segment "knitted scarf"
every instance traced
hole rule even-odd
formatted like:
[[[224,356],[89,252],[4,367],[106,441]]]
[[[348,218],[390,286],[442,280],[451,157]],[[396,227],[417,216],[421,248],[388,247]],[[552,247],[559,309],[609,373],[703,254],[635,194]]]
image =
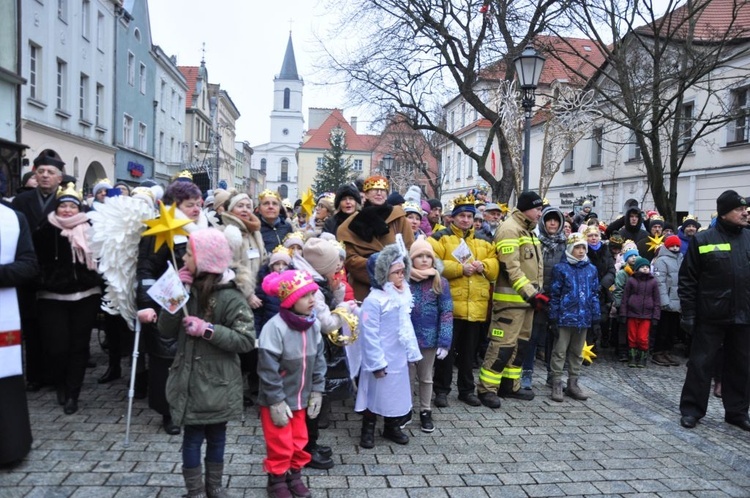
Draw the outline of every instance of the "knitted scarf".
[[[437,273],[436,268],[432,267],[422,270],[417,269],[412,266],[409,277],[416,282],[419,282],[433,276]]]
[[[316,319],[316,315],[314,311],[309,316],[299,315],[286,308],[281,308],[279,312],[282,319],[292,330],[305,331],[314,325]]]
[[[92,253],[88,246],[86,234],[89,227],[89,219],[85,213],[78,213],[70,217],[64,218],[59,217],[54,210],[48,214],[48,220],[52,225],[61,230],[61,234],[69,240],[72,250],[73,262],[85,263],[88,269],[92,270],[96,270],[97,266]]]
[[[540,230],[540,233],[538,237],[542,245],[543,257],[545,260],[549,258],[550,253],[554,253],[555,249],[562,243],[566,243],[566,238],[564,232],[560,229],[556,234],[550,235],[545,232],[547,231]]]

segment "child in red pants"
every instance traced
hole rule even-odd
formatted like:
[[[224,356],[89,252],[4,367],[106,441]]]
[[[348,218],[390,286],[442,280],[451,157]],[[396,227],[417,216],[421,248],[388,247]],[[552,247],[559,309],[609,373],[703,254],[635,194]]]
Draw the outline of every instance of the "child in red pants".
[[[325,382],[326,365],[320,325],[314,314],[315,299],[314,295],[318,287],[309,273],[297,270],[289,270],[279,273],[270,273],[262,282],[263,290],[269,295],[279,297],[281,311],[265,324],[259,338],[258,374],[260,381],[258,398],[261,420],[267,451],[264,467],[268,475],[268,492],[271,497],[309,497],[311,493],[301,480],[301,468],[310,461],[310,454],[304,451],[308,438],[305,416],[305,409],[310,418],[315,419],[320,411]]]
[[[634,271],[632,278],[628,279],[624,289],[622,301],[619,312],[621,325],[627,324],[628,342],[630,347],[628,366],[642,368],[646,366],[648,358],[649,340],[649,332],[652,326],[656,328],[661,312],[660,295],[657,281],[651,273],[649,260],[638,256],[633,266]]]

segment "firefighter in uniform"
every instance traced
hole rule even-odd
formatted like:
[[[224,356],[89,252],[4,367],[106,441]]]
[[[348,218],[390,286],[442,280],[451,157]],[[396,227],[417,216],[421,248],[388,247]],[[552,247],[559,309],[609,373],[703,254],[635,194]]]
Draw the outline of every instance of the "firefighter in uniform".
[[[529,191],[520,194],[516,207],[507,220],[498,228],[495,238],[497,257],[500,264],[500,270],[493,296],[492,316],[488,334],[490,342],[480,370],[477,391],[481,403],[491,408],[498,408],[502,405],[499,396],[528,400],[533,398],[533,391],[520,389],[520,380],[525,349],[531,336],[532,322],[535,309],[543,309],[550,299],[541,292],[543,278],[543,260],[540,242],[533,230],[541,217],[543,201],[538,194]]]
[[[681,326],[686,333],[692,336],[692,345],[680,401],[681,425],[691,430],[706,415],[710,389],[718,355],[722,353],[722,401],[725,412],[725,422],[750,432],[750,418],[747,413],[750,406],[750,284],[750,231],[748,227],[747,200],[733,190],[727,190],[717,198],[717,220],[715,226],[694,235],[679,271],[678,290],[682,311]]]

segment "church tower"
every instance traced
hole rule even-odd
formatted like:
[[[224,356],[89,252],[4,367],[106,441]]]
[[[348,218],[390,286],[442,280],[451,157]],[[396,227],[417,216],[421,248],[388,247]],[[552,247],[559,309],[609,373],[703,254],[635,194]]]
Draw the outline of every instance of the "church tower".
[[[266,172],[266,188],[278,192],[283,199],[289,198],[292,203],[299,197],[298,186],[298,167],[296,159],[296,152],[303,140],[304,119],[302,111],[302,93],[304,82],[298,74],[291,33],[290,33],[280,73],[274,79],[273,108],[270,117],[271,131],[270,142],[254,147],[253,162],[259,165],[259,169]]]

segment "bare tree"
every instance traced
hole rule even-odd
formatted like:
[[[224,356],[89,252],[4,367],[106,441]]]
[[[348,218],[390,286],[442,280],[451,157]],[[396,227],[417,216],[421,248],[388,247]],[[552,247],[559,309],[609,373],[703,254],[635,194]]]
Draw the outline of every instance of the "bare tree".
[[[747,114],[727,98],[727,91],[746,79],[746,73],[739,76],[732,66],[748,54],[747,41],[750,30],[745,20],[750,5],[744,0],[669,0],[664,15],[656,11],[652,0],[575,0],[575,8],[568,10],[574,26],[599,45],[604,53],[606,62],[589,82],[589,88],[595,91],[604,120],[619,128],[619,140],[637,145],[656,207],[666,219],[674,219],[677,199],[677,181],[685,161],[696,144],[714,147],[708,136],[732,122],[743,119]],[[569,60],[566,49],[558,47],[558,51],[549,53],[564,64]],[[567,64],[567,70],[583,75],[584,68]],[[706,96],[700,100],[686,101],[693,95]],[[551,32],[562,33],[554,26],[550,26]]]
[[[478,165],[478,173],[492,189],[494,198],[506,203],[515,187],[514,171],[521,166],[509,156],[508,143],[500,126],[500,112],[490,95],[500,80],[513,81],[515,68],[512,61],[538,34],[548,30],[556,23],[564,21],[562,15],[569,1],[547,0],[330,0],[329,10],[341,12],[343,16],[333,32],[337,40],[351,38],[353,43],[327,47],[328,65],[345,80],[353,104],[379,108],[384,116],[395,109],[404,113],[412,129],[432,132],[455,144]],[[433,111],[458,95],[492,124],[484,148],[468,144]],[[498,181],[485,167],[494,138],[498,141],[502,176]],[[488,64],[493,64],[492,71],[486,71]]]

